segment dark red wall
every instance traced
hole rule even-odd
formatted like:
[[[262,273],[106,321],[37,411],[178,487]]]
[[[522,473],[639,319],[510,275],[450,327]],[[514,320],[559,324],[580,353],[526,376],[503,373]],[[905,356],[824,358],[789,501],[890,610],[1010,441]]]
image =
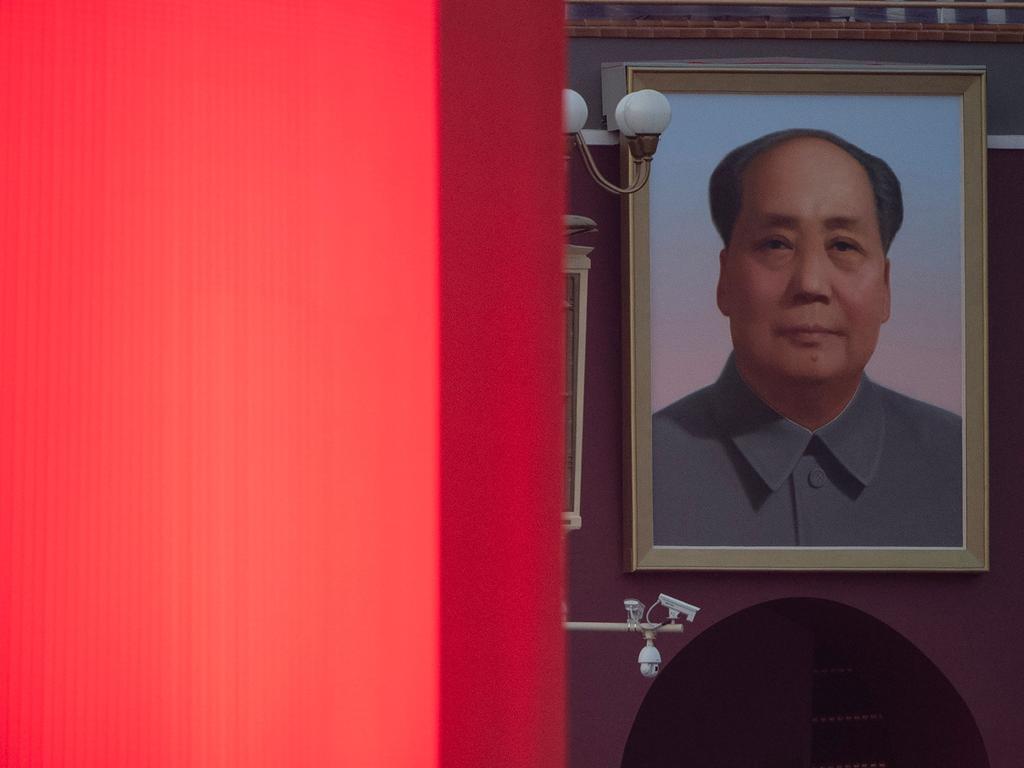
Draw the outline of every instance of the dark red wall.
[[[906,637],[939,667],[974,713],[993,766],[1017,766],[1024,751],[1024,734],[1019,727],[1019,712],[1024,710],[1024,660],[1020,639],[1024,626],[1024,528],[1019,519],[1018,501],[1024,494],[1024,475],[1018,466],[1024,443],[1024,401],[1018,393],[1024,370],[1021,307],[1024,300],[1024,265],[1018,249],[1024,238],[1024,218],[1020,214],[1021,191],[1024,187],[1024,151],[989,151],[990,507],[991,571],[985,574],[773,573],[694,572],[626,574],[622,573],[622,488],[619,206],[617,199],[597,189],[574,163],[569,210],[593,217],[601,231],[575,240],[593,246],[589,311],[583,465],[582,529],[568,535],[569,617],[576,620],[619,620],[622,598],[634,596],[649,604],[663,591],[704,608],[683,637],[667,636],[657,641],[666,663],[693,637],[733,613],[761,602],[786,597],[819,597],[850,605],[878,618]],[[641,644],[635,635],[569,634],[570,765],[580,768],[618,767],[632,722],[650,683],[639,675],[635,660]],[[616,174],[617,148],[596,147],[599,162],[606,174]]]

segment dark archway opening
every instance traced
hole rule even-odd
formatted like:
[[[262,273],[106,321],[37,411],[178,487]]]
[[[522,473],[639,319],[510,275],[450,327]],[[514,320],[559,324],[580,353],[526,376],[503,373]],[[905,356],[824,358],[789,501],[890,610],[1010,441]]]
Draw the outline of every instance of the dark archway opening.
[[[989,768],[982,738],[969,708],[944,675],[916,646],[886,624],[864,612],[833,601],[791,597],[747,608],[705,630],[664,667],[641,705],[625,747],[622,768],[676,768],[683,765],[716,768]]]

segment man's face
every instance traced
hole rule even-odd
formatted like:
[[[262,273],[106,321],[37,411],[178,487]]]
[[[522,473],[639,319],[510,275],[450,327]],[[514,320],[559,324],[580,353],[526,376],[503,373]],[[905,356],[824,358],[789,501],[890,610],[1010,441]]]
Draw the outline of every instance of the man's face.
[[[728,244],[721,253],[717,305],[729,321],[738,367],[756,391],[761,384],[774,387],[813,383],[855,385],[876,346],[880,327],[890,316],[889,265],[882,246],[872,188],[864,168],[840,148],[822,139],[800,138],[783,143],[758,156],[747,168],[742,181],[742,206]]]

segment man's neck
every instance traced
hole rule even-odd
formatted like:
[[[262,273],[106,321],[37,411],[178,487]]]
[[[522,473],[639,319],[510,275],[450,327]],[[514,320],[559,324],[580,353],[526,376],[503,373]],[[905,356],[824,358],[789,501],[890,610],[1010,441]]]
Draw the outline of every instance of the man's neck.
[[[851,381],[794,381],[790,379],[775,381],[761,377],[750,376],[737,362],[737,369],[745,384],[757,397],[779,414],[810,431],[814,431],[824,426],[839,416],[856,394],[860,381],[859,377]]]

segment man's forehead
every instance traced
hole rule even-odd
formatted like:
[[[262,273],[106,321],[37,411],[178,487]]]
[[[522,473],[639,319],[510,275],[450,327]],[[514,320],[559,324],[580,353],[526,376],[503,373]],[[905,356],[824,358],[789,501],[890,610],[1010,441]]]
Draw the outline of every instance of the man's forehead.
[[[868,173],[858,160],[841,148],[823,139],[799,137],[769,148],[754,158],[744,171],[741,180],[740,218],[756,219],[758,224],[794,225],[800,215],[813,208],[815,218],[823,220],[827,228],[834,229],[877,223],[876,200]]]
[[[751,159],[741,175],[741,189],[775,177],[791,175],[805,176],[809,179],[831,178],[842,176],[862,183],[867,190],[871,191],[871,183],[866,169],[856,158],[840,147],[827,140],[813,137],[800,137],[785,141],[766,149]]]
[[[791,214],[758,209],[749,211],[749,218],[755,225],[771,227],[794,228],[800,226],[800,218]],[[826,216],[822,222],[824,228],[828,230],[857,229],[864,226],[870,226],[874,221],[874,211],[872,210],[865,216],[850,215],[848,211],[842,215]]]

